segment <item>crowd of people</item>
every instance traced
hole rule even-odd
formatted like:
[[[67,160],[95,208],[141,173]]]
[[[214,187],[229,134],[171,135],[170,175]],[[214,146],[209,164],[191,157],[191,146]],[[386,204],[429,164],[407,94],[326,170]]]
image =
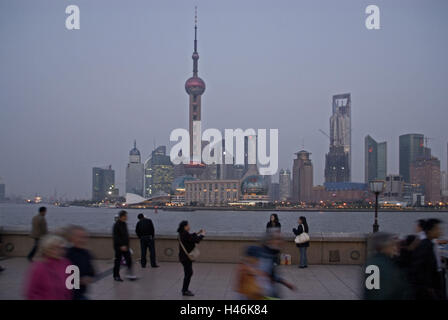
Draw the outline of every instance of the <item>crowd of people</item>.
[[[367,281],[374,281],[367,272],[364,278],[364,299],[371,300],[424,299],[445,300],[445,276],[439,246],[446,243],[442,238],[441,220],[436,219],[421,219],[416,222],[416,233],[400,239],[394,235],[382,232],[374,233],[368,241],[368,254],[366,266],[378,266],[380,286],[368,286]],[[86,229],[80,226],[72,225],[49,234],[45,217],[47,209],[41,206],[37,215],[32,218],[31,236],[33,244],[27,258],[32,263],[27,276],[24,294],[27,299],[45,299],[56,300],[63,299],[86,300],[89,286],[95,279],[96,273],[92,255],[87,248],[89,235]],[[280,297],[278,285],[282,285],[294,291],[296,287],[281,277],[277,271],[284,242],[278,215],[274,213],[267,224],[265,234],[260,244],[248,247],[245,251],[236,273],[235,290],[241,299],[276,299]],[[195,246],[205,238],[206,231],[191,232],[189,222],[185,220],[180,222],[177,230],[178,256],[184,274],[181,292],[182,296],[195,296],[189,287],[193,272],[193,262],[199,257],[199,249]],[[125,278],[131,281],[137,280],[134,270],[128,225],[128,212],[121,210],[115,220],[112,229],[114,256],[113,279],[118,282],[124,281],[120,275],[120,266],[125,265],[127,269]],[[157,269],[155,242],[155,229],[152,221],[140,213],[134,230],[140,242],[140,266],[146,268],[148,250],[150,266]],[[310,245],[309,228],[306,217],[301,216],[292,232],[299,251],[299,268],[308,268],[307,250]],[[79,289],[71,290],[66,286],[67,267],[75,265],[79,268]],[[37,252],[40,252],[40,259],[33,261]]]
[[[46,220],[47,207],[40,207],[37,215],[32,218],[32,226],[30,235],[33,240],[33,244],[27,258],[32,263],[25,282],[24,297],[31,300],[87,300],[88,286],[94,281],[96,273],[91,253],[87,249],[88,233],[82,226],[72,225],[59,229],[49,235]],[[116,218],[112,228],[112,233],[114,256],[113,279],[118,282],[124,281],[120,275],[120,266],[124,264],[127,268],[126,279],[133,281],[138,280],[133,270],[133,253],[130,247],[130,239],[127,222],[128,214],[125,210],[121,210]],[[195,247],[204,237],[206,232],[202,229],[195,233],[191,233],[188,221],[182,221],[178,227],[179,259],[184,271],[184,278],[181,293],[185,296],[195,296],[189,289],[189,286],[193,272],[193,262],[200,253]],[[138,221],[135,228],[135,232],[140,241],[141,254],[140,263],[142,268],[146,268],[148,250],[152,269],[160,266],[156,263],[155,232],[153,221],[140,213],[137,217]],[[80,288],[75,290],[68,289],[66,268],[73,265],[79,268]],[[35,254],[40,251],[40,259],[34,261]]]
[[[377,266],[379,271],[379,284],[377,288],[371,288],[367,285],[364,286],[364,298],[368,300],[406,300],[410,299],[439,300],[446,300],[446,294],[445,273],[442,263],[441,255],[439,246],[448,242],[440,239],[442,236],[441,221],[437,219],[421,219],[416,222],[416,233],[405,237],[401,239],[392,234],[380,232],[373,235],[369,245],[370,253],[365,266]],[[376,281],[367,274],[364,281]]]

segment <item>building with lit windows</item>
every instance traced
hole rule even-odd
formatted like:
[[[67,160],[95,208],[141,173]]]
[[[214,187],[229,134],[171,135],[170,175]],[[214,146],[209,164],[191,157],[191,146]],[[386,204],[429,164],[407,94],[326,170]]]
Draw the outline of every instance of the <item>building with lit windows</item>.
[[[291,195],[291,174],[290,170],[286,169],[281,169],[279,172],[279,200],[281,201],[285,201],[289,199]]]
[[[146,198],[150,198],[159,193],[170,193],[172,183],[173,183],[174,172],[174,168],[169,156],[166,153],[166,146],[159,146],[152,152],[151,156],[145,163],[144,169],[145,195]]]
[[[325,182],[351,182],[351,97],[350,93],[333,95],[332,111],[332,115],[330,118],[330,149],[326,156],[325,165]]]
[[[188,180],[184,182],[185,188],[185,203],[188,205],[211,206],[219,206],[226,205],[232,202],[237,202],[240,197],[240,187],[239,180]]]
[[[98,201],[111,200],[118,197],[118,190],[115,186],[115,171],[111,168],[111,165],[105,168],[97,167],[92,168],[92,201]]]

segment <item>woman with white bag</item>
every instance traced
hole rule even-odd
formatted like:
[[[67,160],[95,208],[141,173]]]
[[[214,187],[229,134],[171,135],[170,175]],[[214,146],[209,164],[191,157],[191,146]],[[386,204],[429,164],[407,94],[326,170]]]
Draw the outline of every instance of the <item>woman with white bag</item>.
[[[307,222],[305,217],[301,216],[298,221],[298,225],[297,229],[293,227],[293,232],[296,236],[295,241],[296,245],[299,249],[300,253],[300,261],[299,268],[306,268],[308,267],[307,258],[307,249],[309,246],[310,237],[309,236],[309,230]]]

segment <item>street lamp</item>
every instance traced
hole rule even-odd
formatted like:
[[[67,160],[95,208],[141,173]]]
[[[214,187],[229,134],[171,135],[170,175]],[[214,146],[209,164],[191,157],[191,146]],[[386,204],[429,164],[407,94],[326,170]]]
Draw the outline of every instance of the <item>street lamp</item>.
[[[377,232],[379,231],[378,218],[378,197],[381,192],[383,192],[384,186],[384,181],[380,180],[374,180],[369,182],[369,187],[370,191],[374,193],[376,201],[375,202],[375,220],[373,226],[373,233]]]

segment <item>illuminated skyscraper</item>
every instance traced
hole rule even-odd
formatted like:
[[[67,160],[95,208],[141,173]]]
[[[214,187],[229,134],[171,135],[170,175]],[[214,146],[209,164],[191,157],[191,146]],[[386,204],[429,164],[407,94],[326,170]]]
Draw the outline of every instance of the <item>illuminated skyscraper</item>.
[[[107,168],[94,167],[92,170],[92,201],[100,201],[113,198],[118,196],[118,189],[115,188],[115,173],[109,164]]]
[[[329,152],[326,156],[325,175],[325,182],[347,182],[351,181],[351,97],[350,93],[333,95],[332,114],[330,118],[330,148]]]
[[[288,200],[290,198],[291,192],[291,174],[290,170],[286,169],[281,169],[279,173],[279,200],[284,201]]]
[[[126,193],[131,193],[143,196],[144,174],[144,167],[141,162],[141,158],[140,151],[136,147],[136,141],[134,141],[134,145],[133,149],[129,152],[129,162],[126,168]]]
[[[158,193],[170,193],[172,183],[174,179],[173,174],[173,165],[168,155],[166,155],[166,146],[159,146],[152,152],[151,156],[145,163],[145,197],[149,198],[153,196]]]

